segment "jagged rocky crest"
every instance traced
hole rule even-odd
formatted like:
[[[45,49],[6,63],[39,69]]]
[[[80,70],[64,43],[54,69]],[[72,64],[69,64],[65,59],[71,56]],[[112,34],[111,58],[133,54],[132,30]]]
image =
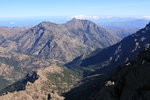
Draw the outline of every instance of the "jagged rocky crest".
[[[39,76],[36,71],[30,71],[32,72],[28,73],[24,79],[17,82],[5,88],[0,91],[0,95],[7,94],[9,92],[13,92],[18,91],[25,90],[28,82],[34,83],[39,77]]]

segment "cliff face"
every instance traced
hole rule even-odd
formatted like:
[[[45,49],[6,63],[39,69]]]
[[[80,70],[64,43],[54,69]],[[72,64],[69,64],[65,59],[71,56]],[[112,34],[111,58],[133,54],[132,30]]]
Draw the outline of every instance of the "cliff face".
[[[72,90],[66,97],[66,100],[77,100],[78,97],[78,100],[150,100],[150,59],[150,48],[147,49],[139,53],[138,56],[137,60],[133,62],[130,61],[128,62],[123,66],[118,67],[113,74],[108,75],[103,81],[103,82],[99,80],[101,79],[102,81],[102,76],[97,76],[100,78],[94,79],[92,77],[93,81],[87,82],[84,84],[83,84],[77,88]],[[78,93],[77,95],[75,94]]]

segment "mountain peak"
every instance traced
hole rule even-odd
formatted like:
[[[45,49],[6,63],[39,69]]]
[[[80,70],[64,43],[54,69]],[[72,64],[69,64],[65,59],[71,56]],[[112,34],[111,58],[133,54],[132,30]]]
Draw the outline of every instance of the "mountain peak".
[[[52,25],[56,25],[56,24],[48,21],[44,21],[42,22],[38,25],[43,26],[49,25],[48,26]]]
[[[73,19],[67,22],[68,23],[94,23],[88,20],[84,20],[73,18]]]
[[[80,19],[73,18],[71,21],[75,21],[80,20]]]
[[[69,21],[66,23],[74,23],[82,21],[79,19],[74,18]]]

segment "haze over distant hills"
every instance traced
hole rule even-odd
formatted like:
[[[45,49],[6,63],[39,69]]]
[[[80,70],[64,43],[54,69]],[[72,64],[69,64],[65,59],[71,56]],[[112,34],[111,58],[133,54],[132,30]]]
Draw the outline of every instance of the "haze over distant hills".
[[[69,17],[65,16],[59,16],[61,17],[57,16],[51,17],[52,16],[48,17],[16,17],[16,18],[14,17],[10,18],[12,17],[4,18],[0,18],[0,26],[12,26],[10,27],[19,26],[34,26],[43,21],[49,21],[57,24],[61,24],[65,23],[70,20],[74,18],[79,19],[84,19],[82,20],[86,19],[94,22],[97,24],[100,24],[102,26],[110,26],[124,28],[134,27],[136,26],[140,27],[142,26],[143,28],[146,22],[147,25],[149,20],[150,22],[150,18],[144,17],[139,18],[129,17],[113,17],[109,16],[107,17],[91,16],[80,15],[78,16],[73,16]],[[114,23],[113,24],[113,25],[110,24]],[[119,26],[120,25],[122,26]]]
[[[145,25],[149,23],[150,19],[146,19],[142,18],[144,19],[140,18],[142,19],[134,18],[113,18],[109,20],[105,22],[106,21],[99,22],[102,26],[112,34],[115,34],[122,38],[123,38],[134,33],[145,26]]]
[[[80,15],[78,16],[65,17],[60,16],[62,17],[57,16],[53,17],[32,17],[16,18],[0,18],[0,26],[9,26],[11,27],[20,26],[24,27],[31,26],[29,27],[34,26],[43,21],[49,21],[54,23],[61,24],[65,23],[71,19],[73,18],[80,19],[87,19],[94,22],[99,25],[103,27],[113,35],[117,35],[122,38],[123,38],[131,34],[136,32],[138,30],[144,27],[150,20],[150,18],[147,16],[139,18],[125,17],[113,17],[109,16],[107,17],[91,16]]]
[[[136,27],[134,26],[142,27],[140,26],[144,27],[145,23],[147,24],[150,19],[148,18],[143,17],[139,18],[125,17],[113,17],[109,16],[107,17],[91,16],[87,16],[82,15],[78,16],[67,17],[63,16],[65,17],[59,16],[61,17],[57,16],[51,17],[52,16],[48,17],[25,17],[21,18],[23,17],[17,18],[14,17],[10,18],[12,17],[4,18],[0,18],[0,26],[12,26],[10,27],[17,26],[34,26],[43,21],[48,21],[59,24],[65,23],[73,18],[80,19],[86,19],[94,22],[103,26],[110,26],[123,28]],[[110,25],[113,23],[115,25]],[[119,26],[120,25],[122,26]]]

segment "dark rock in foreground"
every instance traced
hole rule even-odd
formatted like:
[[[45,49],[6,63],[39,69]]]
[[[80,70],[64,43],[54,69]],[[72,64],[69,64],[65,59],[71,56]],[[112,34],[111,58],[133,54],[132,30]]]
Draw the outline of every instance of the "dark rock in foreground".
[[[150,100],[150,48],[139,53],[138,58],[136,62],[130,62],[130,61],[123,66],[117,68],[114,73],[105,77],[107,81],[103,82],[98,80],[102,79],[102,76],[91,82],[87,82],[76,88],[66,95],[66,100],[77,100],[78,97],[78,100]],[[96,83],[97,81],[97,85]]]
[[[24,79],[13,84],[5,88],[0,91],[0,95],[7,94],[8,92],[12,92],[24,90],[26,89],[26,86],[28,82],[34,83],[39,77],[39,76],[36,71],[31,71],[33,72],[28,73]]]

